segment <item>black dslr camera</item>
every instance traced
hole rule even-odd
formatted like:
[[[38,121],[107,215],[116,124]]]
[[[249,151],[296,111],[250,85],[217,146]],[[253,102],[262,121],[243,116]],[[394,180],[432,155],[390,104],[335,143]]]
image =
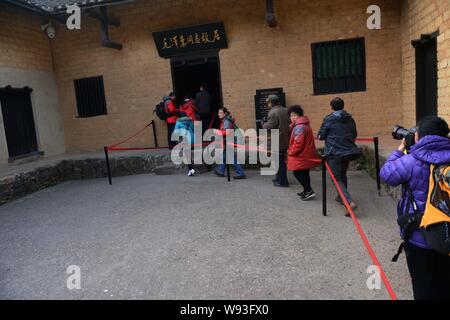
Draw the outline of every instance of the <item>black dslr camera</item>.
[[[417,128],[413,128],[409,130],[404,128],[404,127],[397,125],[396,125],[393,130],[392,134],[394,139],[397,140],[401,140],[405,139],[406,141],[406,150],[409,151],[411,147],[415,144],[415,133],[417,132]]]

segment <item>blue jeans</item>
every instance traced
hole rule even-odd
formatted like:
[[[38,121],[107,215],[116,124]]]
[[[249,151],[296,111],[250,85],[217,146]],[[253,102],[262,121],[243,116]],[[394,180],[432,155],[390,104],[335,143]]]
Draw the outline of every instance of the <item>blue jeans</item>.
[[[240,165],[240,164],[237,163],[237,155],[235,152],[234,157],[233,166],[235,170],[237,175],[241,177],[245,176],[245,173]],[[221,174],[225,174],[226,167],[225,152],[224,154],[224,163],[218,165],[216,171]]]

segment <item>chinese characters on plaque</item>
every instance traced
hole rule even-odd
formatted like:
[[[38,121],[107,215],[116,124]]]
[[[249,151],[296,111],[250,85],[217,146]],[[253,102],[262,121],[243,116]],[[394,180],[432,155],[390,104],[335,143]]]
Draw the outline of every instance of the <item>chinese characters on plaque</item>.
[[[220,32],[216,28],[210,38],[209,32],[204,32],[199,35],[198,33],[186,35],[183,34],[177,35],[171,38],[164,37],[163,42],[163,50],[167,50],[174,47],[179,48],[183,48],[194,45],[199,44],[203,44],[214,43],[221,40]]]
[[[193,51],[209,50],[214,49],[227,48],[228,46],[223,22],[180,29],[178,29],[153,33],[154,40],[160,56],[163,57],[169,57]]]

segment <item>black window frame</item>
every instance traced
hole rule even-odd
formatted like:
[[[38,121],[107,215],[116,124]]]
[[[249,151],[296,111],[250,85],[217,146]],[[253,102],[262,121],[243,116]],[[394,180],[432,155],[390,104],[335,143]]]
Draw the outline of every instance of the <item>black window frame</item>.
[[[77,79],[74,80],[74,85],[76,100],[78,118],[88,118],[100,116],[107,115],[107,107],[104,86],[104,82],[102,74],[101,76],[96,76]]]
[[[321,95],[356,92],[362,92],[367,91],[365,39],[364,37],[355,38],[311,43],[312,61],[313,89],[315,95]],[[326,48],[326,60],[320,57],[319,49]],[[354,54],[354,59],[347,53]]]

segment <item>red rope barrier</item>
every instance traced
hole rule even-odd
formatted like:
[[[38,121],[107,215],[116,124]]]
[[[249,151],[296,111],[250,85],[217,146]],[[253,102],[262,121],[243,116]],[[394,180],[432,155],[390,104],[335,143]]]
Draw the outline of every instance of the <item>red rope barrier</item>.
[[[354,141],[358,142],[374,142],[375,139],[373,138],[359,138]]]
[[[136,133],[120,142],[109,146],[107,146],[108,151],[133,151],[150,150],[169,149],[169,147],[161,147],[155,148],[157,147],[149,148],[133,148],[135,147],[127,148],[116,148],[116,147],[125,143],[131,140],[136,137],[149,127],[153,123],[151,122],[143,128]],[[214,116],[211,121],[208,129],[211,129],[216,118],[216,116]],[[212,142],[207,142],[202,144],[202,146],[207,145],[208,145]]]
[[[327,161],[325,161],[325,165],[341,197],[344,202],[345,206],[350,214],[353,221],[358,231],[374,264],[379,268],[383,282],[392,300],[397,300],[396,295],[391,286],[387,277],[382,268],[380,263],[376,256],[374,251],[371,246],[361,226],[358,221],[354,212],[351,208],[338,183]]]
[[[168,149],[170,148],[168,147],[160,147],[142,148],[123,148],[107,147],[108,151],[134,151],[151,150]]]
[[[355,142],[373,142],[376,140],[373,138],[359,138],[355,139]],[[314,140],[319,141],[324,141],[317,138]]]
[[[215,114],[211,121],[209,126],[208,129],[211,129],[216,118],[216,114]]]
[[[155,147],[143,148],[135,147],[125,148],[107,147],[108,151],[137,151],[148,150],[152,150],[169,149],[169,147]],[[193,144],[192,147],[202,147],[207,146],[214,143],[218,143],[214,141],[208,141],[210,142],[205,142],[201,144]],[[221,141],[220,144],[222,144]]]
[[[116,144],[107,147],[109,148],[113,148],[125,143],[126,142],[127,142],[134,138],[140,134],[152,124],[153,123],[149,123],[149,124],[145,126],[145,127],[140,130],[135,134],[124,140]]]

